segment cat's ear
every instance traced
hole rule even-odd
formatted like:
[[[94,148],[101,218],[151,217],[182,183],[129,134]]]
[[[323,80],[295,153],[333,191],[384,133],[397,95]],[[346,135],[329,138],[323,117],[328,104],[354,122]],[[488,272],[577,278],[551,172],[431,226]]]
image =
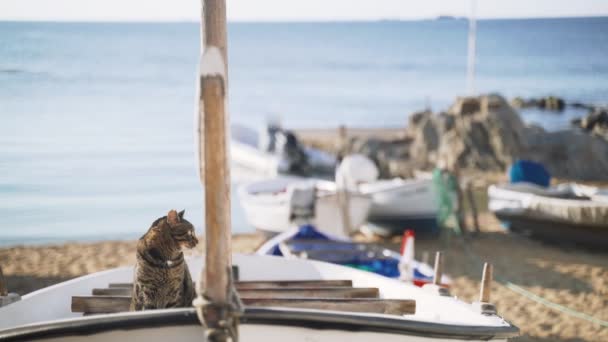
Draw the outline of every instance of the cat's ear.
[[[177,224],[179,223],[179,219],[178,214],[175,210],[170,210],[167,215],[167,222],[171,225]]]
[[[183,218],[185,211],[185,209],[181,211],[178,213],[178,215],[180,219],[184,219]]]

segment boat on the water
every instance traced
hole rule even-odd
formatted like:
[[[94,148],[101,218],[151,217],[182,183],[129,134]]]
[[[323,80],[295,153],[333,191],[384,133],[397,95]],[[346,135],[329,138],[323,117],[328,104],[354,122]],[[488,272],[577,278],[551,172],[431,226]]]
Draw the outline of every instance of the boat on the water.
[[[242,185],[238,191],[239,200],[245,212],[247,220],[252,226],[261,231],[273,234],[281,233],[292,227],[293,216],[292,207],[293,194],[295,190],[308,189],[315,197],[313,224],[321,231],[338,236],[347,236],[358,230],[361,225],[366,222],[372,203],[371,196],[352,192],[348,193],[348,223],[344,219],[344,213],[341,209],[340,195],[334,182],[317,179],[313,179],[290,176],[280,176],[278,177]]]
[[[386,277],[409,281],[418,286],[433,283],[434,271],[430,265],[414,260],[408,260],[408,270],[411,266],[411,275],[405,277],[402,273],[402,255],[394,251],[375,244],[354,242],[347,238],[335,237],[321,232],[311,225],[307,224],[291,229],[274,237],[266,242],[257,250],[255,254],[291,257],[295,257],[323,261],[348,266],[382,275]],[[448,276],[442,275],[441,284],[447,287],[451,282]]]
[[[489,208],[510,230],[538,237],[547,240],[560,243],[578,244],[596,248],[608,248],[608,190],[575,184],[563,184],[552,187],[545,187],[525,182],[499,185],[493,185],[488,188]]]
[[[271,341],[333,341],[338,340],[363,341],[378,338],[388,341],[502,341],[518,335],[518,328],[497,315],[480,313],[477,306],[460,301],[456,297],[435,295],[418,287],[357,269],[316,261],[267,256],[234,254],[232,260],[238,268],[238,278],[234,284],[244,307],[239,319],[238,338],[244,341],[258,340]],[[128,312],[130,284],[133,278],[133,267],[123,267],[84,276],[48,287],[26,295],[21,300],[0,309],[0,340],[5,341],[137,341],[203,341],[208,328],[201,326],[195,308],[169,309]],[[194,279],[198,278],[203,265],[203,258],[199,257],[186,260]]]
[[[336,164],[336,159],[333,155],[317,149],[301,145],[293,133],[274,127],[270,127],[262,134],[255,130],[241,125],[231,125],[231,140],[230,147],[232,160],[238,165],[264,175],[273,176],[280,174],[307,176],[314,176],[326,178],[332,178]]]

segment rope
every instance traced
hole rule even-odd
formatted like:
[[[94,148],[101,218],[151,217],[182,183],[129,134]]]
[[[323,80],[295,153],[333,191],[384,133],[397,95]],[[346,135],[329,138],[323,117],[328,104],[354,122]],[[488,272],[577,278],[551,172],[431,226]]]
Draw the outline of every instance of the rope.
[[[453,175],[443,173],[440,169],[435,169],[433,173],[433,182],[438,199],[439,209],[437,219],[439,224],[443,227],[448,219],[453,215],[454,211],[453,199],[455,194],[457,184]],[[508,289],[530,300],[573,317],[578,318],[603,327],[608,327],[608,321],[602,320],[598,318],[551,301],[531,292],[501,276],[496,276],[495,280]],[[469,244],[461,233],[461,228],[456,218],[456,233],[462,237],[463,246],[467,256],[480,264],[483,264],[482,259],[478,256],[469,248]],[[450,238],[447,242],[449,246]]]
[[[608,328],[608,321],[602,320],[598,318],[551,301],[533,293],[501,276],[494,276],[496,281],[508,289],[530,300],[573,317],[577,318]],[[470,258],[483,265],[482,259],[471,250],[468,243],[463,238],[465,252]]]
[[[502,285],[514,292],[519,294],[531,300],[571,316],[591,322],[599,325],[608,328],[608,322],[587,314],[567,307],[550,301],[527,290],[509,281],[503,280],[499,281]]]
[[[238,342],[239,338],[238,329],[239,319],[244,310],[243,304],[234,286],[233,281],[232,271],[229,267],[228,271],[229,281],[226,291],[227,290],[228,303],[215,303],[209,300],[208,296],[205,294],[203,280],[203,275],[197,284],[197,290],[198,296],[193,300],[193,305],[196,309],[199,320],[201,324],[205,329],[205,341],[227,341]],[[206,318],[208,314],[219,320],[214,322],[214,326],[209,325]]]

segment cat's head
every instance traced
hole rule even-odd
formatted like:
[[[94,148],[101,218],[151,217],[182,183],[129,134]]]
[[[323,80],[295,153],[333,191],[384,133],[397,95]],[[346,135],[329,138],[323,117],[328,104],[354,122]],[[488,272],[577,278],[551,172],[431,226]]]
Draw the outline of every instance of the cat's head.
[[[170,210],[167,215],[165,219],[169,229],[169,233],[177,245],[182,248],[194,248],[198,243],[198,241],[194,227],[192,224],[183,218],[185,210],[183,210],[179,213],[174,210]]]

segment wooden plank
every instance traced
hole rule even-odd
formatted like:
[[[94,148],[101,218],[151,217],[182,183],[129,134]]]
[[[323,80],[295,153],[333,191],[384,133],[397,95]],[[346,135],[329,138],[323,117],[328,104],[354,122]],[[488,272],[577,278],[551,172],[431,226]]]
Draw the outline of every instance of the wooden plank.
[[[114,288],[94,288],[92,291],[92,295],[95,296],[131,296],[132,292],[132,288],[130,287],[116,287]]]
[[[131,300],[131,296],[72,296],[71,311],[73,312],[90,313],[113,313],[130,311],[129,310]]]
[[[316,289],[304,288],[291,288],[269,289],[255,289],[239,290],[238,292],[241,297],[258,298],[331,298],[379,298],[379,292],[378,288],[347,288],[339,287],[337,288],[320,288]]]
[[[284,298],[280,299],[276,298],[253,298],[241,297],[242,302],[248,306],[271,307],[279,307],[300,308],[337,311],[384,314],[391,315],[400,315],[415,314],[416,306],[415,300],[392,299],[388,300],[380,299],[331,299],[325,298],[321,299],[313,298]]]
[[[306,287],[300,288],[286,287],[280,288],[259,288],[239,289],[238,293],[242,296],[264,298],[307,298],[311,297],[334,298],[378,298],[380,291],[376,288],[363,288],[341,287]],[[93,289],[92,294],[96,296],[131,296],[131,288],[127,287],[115,288]]]
[[[241,299],[246,306],[304,308],[326,310],[354,312],[364,312],[396,315],[411,314],[415,313],[416,304],[414,300],[384,299],[347,299],[325,298],[258,298],[242,297]],[[72,312],[79,312],[87,314],[94,314],[124,312],[129,310],[130,301],[130,297],[124,296],[74,296],[72,299]]]
[[[353,285],[351,280],[299,280],[297,281],[285,280],[282,281],[241,281],[236,283],[237,290],[238,289],[271,288],[293,287],[300,288],[305,288],[312,287],[310,288],[333,287],[352,287]]]
[[[289,280],[273,281],[265,281],[240,281],[235,284],[237,289],[273,288],[292,287],[301,288],[314,287],[312,288],[327,287],[352,287],[352,280],[299,280],[293,281]],[[108,288],[130,288],[134,285],[131,283],[110,283]]]

